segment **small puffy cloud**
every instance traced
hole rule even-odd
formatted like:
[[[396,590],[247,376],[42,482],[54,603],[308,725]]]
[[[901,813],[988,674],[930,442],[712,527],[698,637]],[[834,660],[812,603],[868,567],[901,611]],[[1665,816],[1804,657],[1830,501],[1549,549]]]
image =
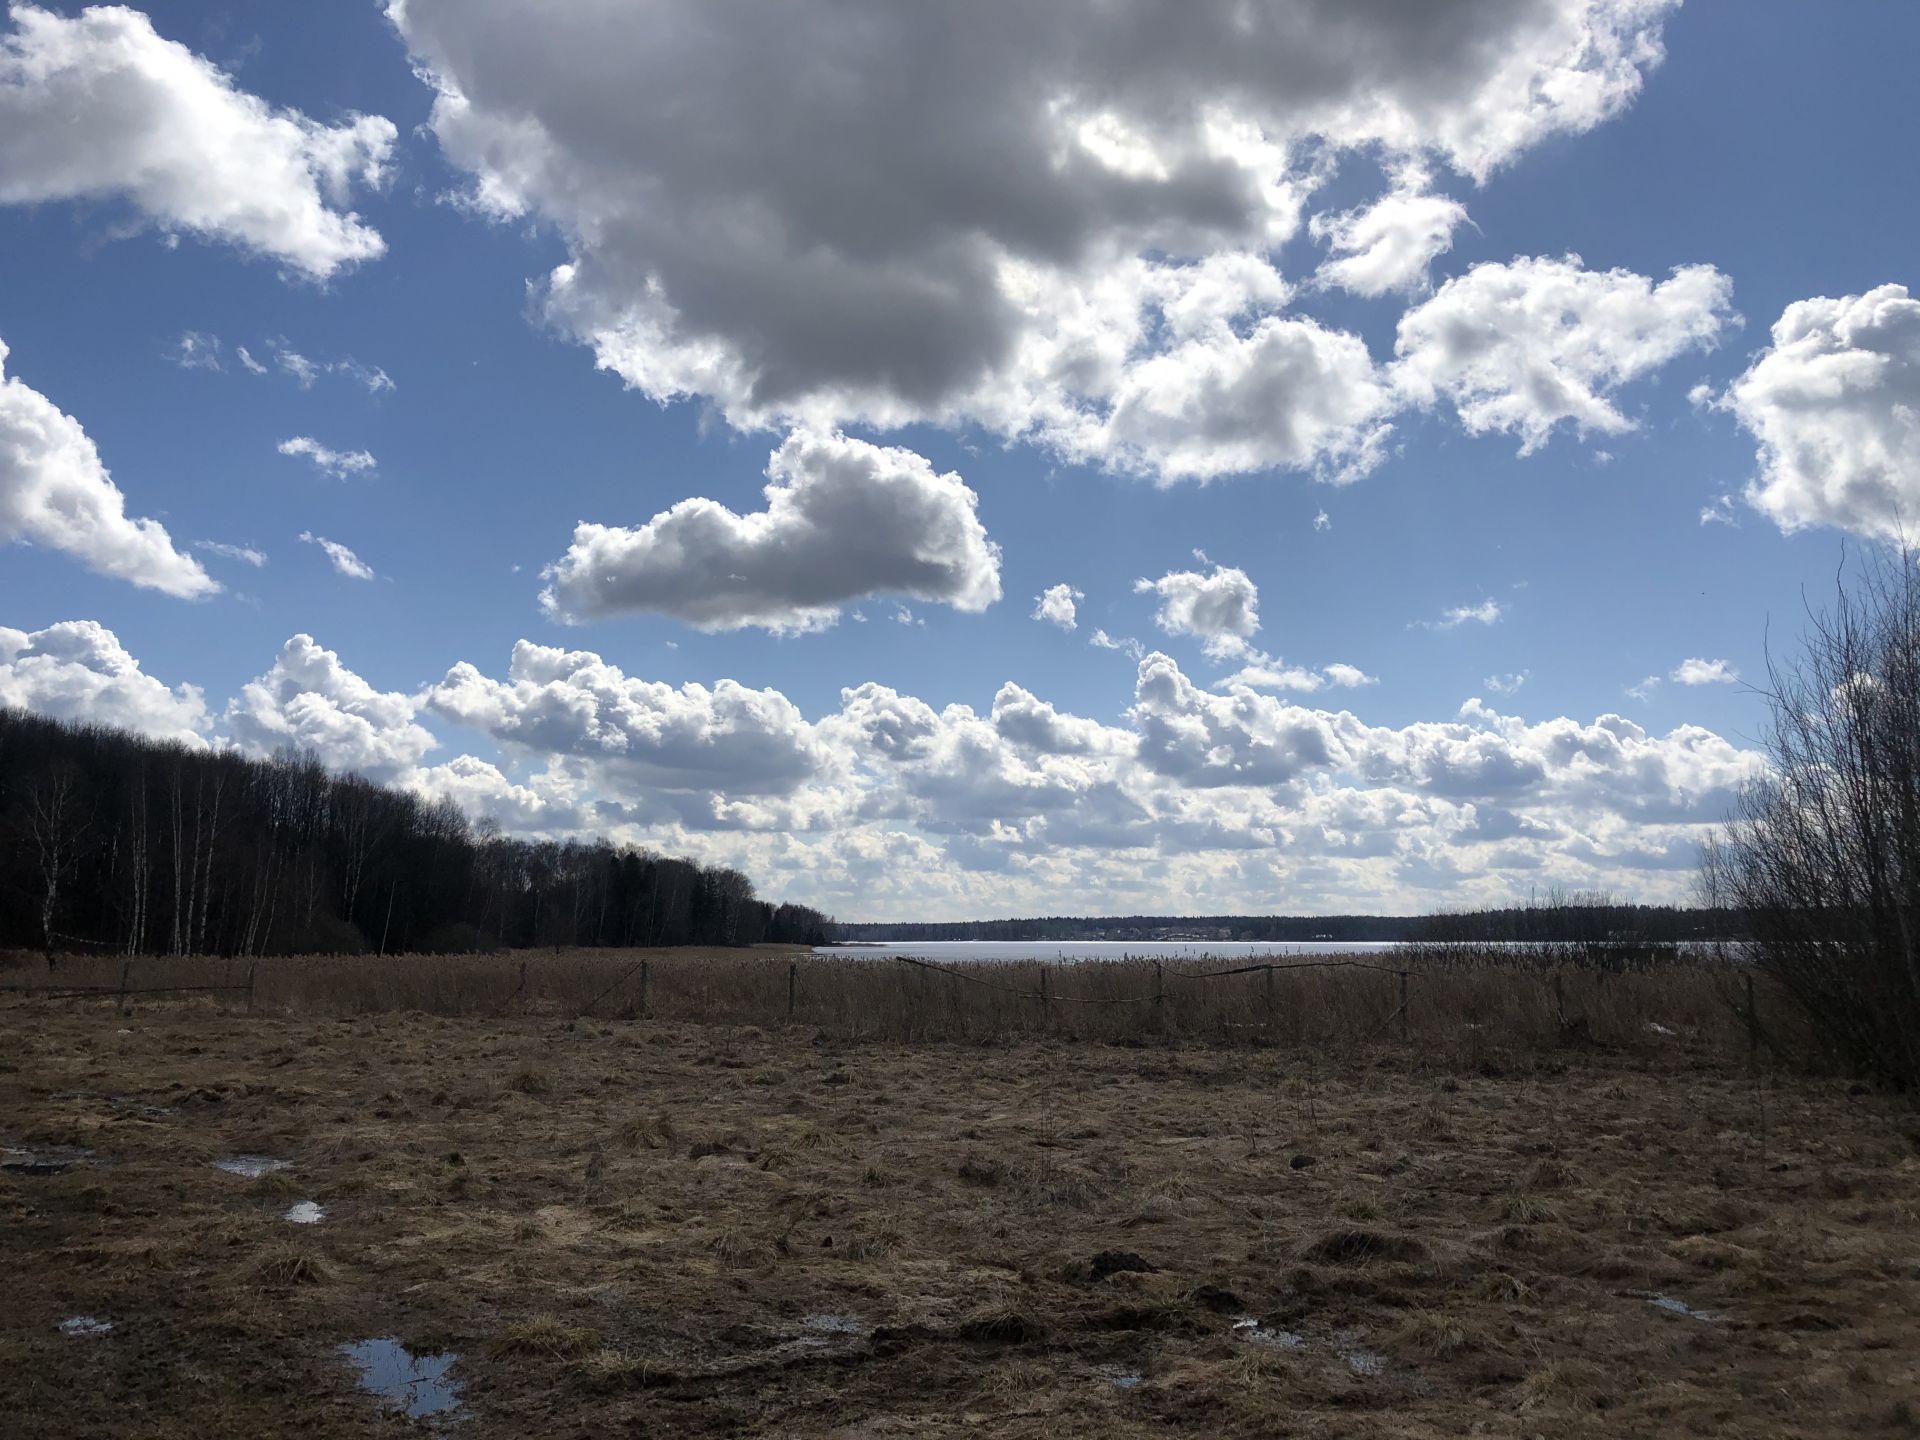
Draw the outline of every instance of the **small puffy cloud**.
[[[1709,660],[1689,657],[1673,670],[1668,678],[1677,683],[1690,686],[1737,683],[1739,677],[1737,671],[1723,659]]]
[[[1789,305],[1772,329],[1772,343],[1718,402],[1759,440],[1759,476],[1746,490],[1746,499],[1788,533],[1818,523],[1877,538],[1911,538],[1920,512],[1920,302],[1903,285],[1887,284],[1857,296],[1809,299]]]
[[[307,459],[320,471],[336,478],[369,473],[377,468],[375,457],[366,451],[336,451],[307,436],[298,436],[279,442],[277,452],[284,456]]]
[[[143,672],[137,660],[125,650],[114,633],[94,621],[66,621],[32,633],[0,627],[0,708],[17,708],[62,720],[120,727],[154,738],[204,748],[212,724],[202,691],[191,684],[172,688]]]
[[[1358,689],[1377,684],[1378,680],[1358,667],[1343,663],[1334,663],[1316,670],[1284,664],[1280,659],[1249,649],[1247,664],[1218,683],[1215,688],[1229,690],[1239,687],[1310,693],[1329,687]]]
[[[313,748],[331,768],[355,772],[379,781],[394,781],[405,776],[438,741],[415,721],[416,700],[402,693],[380,692],[306,634],[289,638],[267,672],[245,685],[225,710],[225,727],[239,746],[253,754],[267,755],[283,747]]]
[[[398,131],[389,119],[351,114],[331,127],[294,111],[274,110],[204,58],[157,34],[147,16],[124,6],[92,6],[68,17],[27,3],[10,6],[11,30],[0,31],[0,203],[27,204],[86,199],[124,200],[149,224],[168,234],[185,232],[269,257],[320,281],[342,268],[385,252],[380,235],[346,207],[354,185],[380,185]]]
[[[1332,529],[1332,521],[1327,511],[1321,510],[1314,516],[1313,527],[1316,532],[1323,532]]]
[[[1483,684],[1489,692],[1504,696],[1510,696],[1518,692],[1525,684],[1530,677],[1530,671],[1524,671],[1490,675],[1483,680]]]
[[[1429,192],[1430,175],[1417,165],[1397,175],[1394,189],[1363,209],[1315,216],[1308,227],[1313,238],[1327,243],[1330,254],[1315,273],[1317,282],[1369,297],[1424,288],[1432,261],[1451,249],[1453,231],[1469,218],[1464,204]]]
[[[878,446],[838,434],[796,431],[773,453],[767,465],[766,510],[742,516],[709,499],[685,499],[635,530],[581,523],[565,556],[547,569],[543,605],[559,618],[575,621],[639,612],[663,613],[710,632],[756,626],[775,631],[807,631],[833,623],[845,602],[880,594],[900,594],[976,613],[1000,598],[999,547],[990,541],[977,515],[977,497],[955,472],[941,473],[914,451]]]
[[[257,568],[262,568],[267,564],[268,556],[257,548],[221,542],[202,540],[193,543],[196,550]]]
[[[1628,688],[1626,692],[1630,697],[1643,703],[1650,701],[1654,693],[1662,683],[1661,677],[1654,675],[1648,675],[1635,685]]]
[[[194,559],[176,549],[166,529],[156,520],[126,516],[125,501],[81,424],[39,393],[4,372],[9,348],[0,340],[0,543],[29,543],[65,553],[101,574],[178,597],[195,598],[213,594],[221,588]],[[0,113],[4,112],[4,86],[0,86]]]
[[[1130,637],[1113,637],[1101,628],[1096,628],[1089,638],[1089,643],[1096,648],[1124,653],[1136,660],[1142,659],[1145,653],[1144,648],[1137,639]]]
[[[1462,605],[1449,608],[1436,620],[1415,622],[1421,628],[1444,631],[1455,629],[1470,622],[1489,626],[1498,622],[1503,616],[1502,608],[1496,600],[1488,598],[1476,605]]]
[[[1326,677],[1329,684],[1343,688],[1359,688],[1378,684],[1378,678],[1368,674],[1359,668],[1351,665],[1337,662],[1323,667],[1322,672]]]
[[[1229,657],[1245,653],[1247,640],[1259,630],[1257,586],[1243,570],[1214,564],[1209,572],[1185,571],[1169,573],[1157,580],[1140,579],[1135,582],[1135,592],[1157,595],[1160,601],[1154,621],[1166,635],[1201,638],[1209,656]]]
[[[319,547],[325,554],[335,570],[341,575],[358,580],[372,580],[377,578],[375,572],[345,545],[308,532],[300,532],[299,540]]]
[[[1577,255],[1558,259],[1536,257],[1476,265],[1401,318],[1398,326],[1396,380],[1410,400],[1428,407],[1444,397],[1470,433],[1499,432],[1519,436],[1523,455],[1538,449],[1563,422],[1581,433],[1619,434],[1635,426],[1613,403],[1614,392],[1689,350],[1712,347],[1737,316],[1731,310],[1731,282],[1709,264],[1678,267],[1664,283],[1624,270],[1588,271]]]
[[[268,367],[256,359],[245,346],[236,346],[236,354],[242,365],[247,371],[255,375],[264,375],[268,373]]]
[[[1031,618],[1051,624],[1064,631],[1076,629],[1077,603],[1085,598],[1082,592],[1065,583],[1061,583],[1049,587],[1037,597]]]

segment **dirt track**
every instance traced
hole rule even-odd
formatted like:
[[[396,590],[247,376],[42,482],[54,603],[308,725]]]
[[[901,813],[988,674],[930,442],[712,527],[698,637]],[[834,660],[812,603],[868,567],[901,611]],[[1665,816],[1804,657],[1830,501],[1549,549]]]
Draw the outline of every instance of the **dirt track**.
[[[402,1434],[413,1425],[358,1388],[342,1344],[389,1335],[424,1353],[458,1352],[460,1435],[1124,1436],[1177,1430],[1196,1435],[1821,1435],[1920,1433],[1920,1125],[1911,1111],[1830,1082],[1753,1079],[1688,1061],[1590,1053],[1460,1074],[1391,1052],[1334,1065],[1293,1052],[1022,1044],[1012,1048],[816,1045],[810,1032],[394,1016],[348,1021],[250,1017],[156,1004],[134,1014],[33,1002],[0,1010],[0,1143],[42,1152],[49,1173],[0,1173],[0,1411],[22,1436]],[[234,1153],[287,1159],[292,1167],[251,1181],[211,1166]],[[83,1315],[112,1323],[103,1335],[62,1335],[59,1323]],[[281,1218],[306,1199],[327,1211],[314,1227]],[[66,1169],[51,1146],[95,1152]],[[1714,1318],[1661,1308],[1657,1294]]]

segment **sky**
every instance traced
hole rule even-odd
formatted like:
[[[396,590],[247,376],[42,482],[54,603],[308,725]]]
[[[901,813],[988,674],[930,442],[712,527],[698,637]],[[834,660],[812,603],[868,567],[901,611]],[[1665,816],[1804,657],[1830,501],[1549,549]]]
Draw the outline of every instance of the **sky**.
[[[1920,506],[1920,298],[1913,298],[1916,6],[1693,0],[1062,0],[1056,4],[800,0],[780,7],[458,0],[263,7],[196,0],[147,8],[10,5],[0,42],[0,704],[253,753],[312,747],[332,766],[457,801],[515,834],[619,840],[743,867],[764,892],[861,920],[1024,914],[1421,912],[1577,887],[1655,902],[1690,900],[1701,840],[1763,767],[1764,682],[1849,553],[1894,541]]]

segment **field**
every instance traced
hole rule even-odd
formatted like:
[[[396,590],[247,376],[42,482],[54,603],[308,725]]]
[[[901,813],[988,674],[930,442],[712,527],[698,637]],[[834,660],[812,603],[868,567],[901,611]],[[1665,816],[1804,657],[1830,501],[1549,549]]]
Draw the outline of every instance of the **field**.
[[[1907,1105],[1775,1065],[1702,978],[1619,976],[1516,985],[1502,1010],[1486,975],[1430,984],[1403,1037],[1393,976],[1287,976],[1273,1015],[1258,975],[1223,1000],[1172,999],[1143,1036],[1066,997],[1125,979],[1054,976],[1051,1007],[1000,991],[1001,1038],[939,1039],[987,1027],[944,976],[830,1002],[823,969],[787,1024],[786,961],[764,956],[716,965],[660,956],[644,1006],[623,991],[582,1019],[574,1001],[621,973],[567,957],[434,962],[376,996],[367,964],[262,966],[253,993],[109,1001],[0,996],[0,1258],[0,1415],[31,1436],[381,1435],[437,1426],[466,1437],[584,1435],[947,1436],[1903,1435],[1920,1432],[1920,1124]],[[344,1346],[379,1337],[445,1362],[454,1408],[413,1421],[361,1387]],[[291,1162],[255,1179],[214,1168],[236,1155]],[[136,983],[207,981],[154,962]],[[317,1225],[282,1218],[308,1200],[325,1212]],[[103,1334],[61,1332],[82,1316],[111,1324]],[[105,974],[74,961],[57,978]]]

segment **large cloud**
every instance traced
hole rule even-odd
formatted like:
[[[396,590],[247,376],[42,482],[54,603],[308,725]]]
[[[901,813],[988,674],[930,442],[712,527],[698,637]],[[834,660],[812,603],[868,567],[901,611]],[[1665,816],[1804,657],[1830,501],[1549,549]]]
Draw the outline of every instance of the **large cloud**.
[[[382,692],[304,635],[225,708],[226,735],[252,752],[312,744],[327,762],[455,801],[517,833],[604,835],[747,867],[767,892],[820,903],[847,916],[956,916],[1072,908],[1107,913],[1426,908],[1436,904],[1504,901],[1538,880],[1683,901],[1699,838],[1763,766],[1761,757],[1695,725],[1658,735],[1616,715],[1527,721],[1471,700],[1453,718],[1375,727],[1349,711],[1308,708],[1239,686],[1225,696],[1198,687],[1163,653],[1143,658],[1123,724],[1073,714],[1018,683],[1002,684],[984,714],[963,703],[939,707],[875,682],[842,690],[837,706],[811,721],[778,691],[650,682],[627,676],[598,656],[520,643],[502,680],[462,663],[421,696]],[[214,735],[197,691],[152,680],[101,627],[72,623],[30,636],[0,629],[0,703],[136,727],[194,743]],[[426,767],[425,713],[485,731],[501,748],[498,762],[467,755]]]
[[[1194,3],[814,0],[752,11],[688,0],[550,7],[523,0],[389,0],[388,10],[437,92],[430,124],[483,211],[550,222],[571,251],[538,295],[548,319],[594,348],[599,362],[654,398],[710,400],[734,425],[965,422],[1039,440],[1074,458],[1171,479],[1284,466],[1356,475],[1378,457],[1385,395],[1359,340],[1280,313],[1288,294],[1265,262],[1300,228],[1302,207],[1343,151],[1430,157],[1478,180],[1543,137],[1586,130],[1627,105],[1660,55],[1659,26],[1676,0],[1492,0],[1354,5],[1345,0],[1199,0]],[[1400,282],[1411,264],[1398,241],[1384,257],[1361,222],[1349,231],[1370,283]],[[1432,252],[1438,215],[1373,220]]]
[[[1722,402],[1759,441],[1760,475],[1746,497],[1787,532],[1820,523],[1872,536],[1911,539],[1920,525],[1920,305],[1903,286],[1889,283],[1859,296],[1808,299],[1788,306],[1772,330],[1772,344],[1729,389]]]
[[[315,750],[327,765],[385,782],[405,779],[424,755],[438,745],[434,737],[415,721],[416,701],[404,693],[379,691],[343,663],[337,653],[321,647],[310,635],[289,638],[269,669],[228,702],[225,725],[236,742],[255,754],[268,754],[285,747]]]
[[[154,738],[204,748],[211,723],[202,692],[191,684],[173,688],[145,673],[112,632],[94,621],[67,621],[30,633],[0,626],[0,708],[17,708],[68,721],[122,727]]]
[[[623,791],[637,788],[753,794],[790,792],[824,767],[826,760],[802,714],[779,691],[751,689],[730,680],[678,687],[631,678],[593,652],[561,650],[521,641],[514,645],[506,681],[494,680],[469,663],[458,664],[423,696],[426,704],[443,718],[481,730],[496,741],[526,753],[587,761],[600,768],[611,786]]]
[[[156,34],[146,15],[122,6],[93,6],[70,18],[25,3],[11,6],[12,31],[0,33],[0,203],[28,203],[89,198],[125,200],[151,225],[217,240],[275,259],[316,280],[384,252],[382,237],[345,208],[354,183],[379,184],[397,132],[385,118],[351,115],[331,127],[293,111],[279,111],[242,90],[207,60]]]
[[[1425,404],[1447,398],[1468,431],[1517,434],[1524,454],[1543,446],[1556,426],[1568,422],[1578,431],[1614,434],[1633,429],[1633,422],[1612,403],[1614,391],[1691,349],[1711,347],[1735,317],[1730,310],[1731,284],[1710,265],[1682,266],[1664,283],[1622,270],[1588,271],[1576,255],[1476,265],[1399,321],[1397,381],[1410,398]]]
[[[742,516],[709,499],[686,499],[635,530],[582,523],[566,556],[549,569],[544,604],[557,615],[578,620],[638,611],[667,614],[709,631],[755,626],[792,632],[832,624],[843,602],[876,594],[898,594],[978,612],[1000,597],[999,555],[976,514],[976,496],[955,473],[938,473],[921,455],[833,434],[796,432],[774,451],[767,465],[766,510]]]
[[[128,518],[123,493],[115,486],[93,443],[78,421],[19,380],[5,375],[8,347],[0,340],[0,542],[26,542],[65,552],[99,573],[179,597],[200,597],[221,589],[195,560],[175,549],[167,530],[156,520]]]

